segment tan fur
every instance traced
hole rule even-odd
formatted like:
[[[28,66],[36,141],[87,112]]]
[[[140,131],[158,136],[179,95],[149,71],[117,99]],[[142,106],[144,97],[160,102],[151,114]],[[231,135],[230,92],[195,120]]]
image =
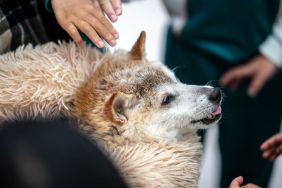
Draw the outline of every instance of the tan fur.
[[[194,131],[190,134],[186,140],[168,143],[155,140],[141,132],[131,131],[134,135],[124,136],[125,131],[130,132],[125,125],[129,119],[136,126],[142,126],[142,122],[147,120],[151,112],[151,106],[150,97],[154,95],[154,88],[160,84],[175,82],[153,63],[146,62],[144,51],[145,32],[143,33],[130,52],[118,51],[113,54],[109,53],[102,55],[94,49],[86,46],[77,46],[72,43],[62,43],[58,45],[51,43],[33,48],[32,46],[20,47],[14,52],[8,53],[0,57],[0,120],[10,120],[27,118],[38,118],[45,117],[52,118],[62,116],[74,117],[79,121],[81,130],[97,141],[114,162],[130,187],[197,187],[199,175],[199,167],[202,147]],[[141,99],[146,105],[135,114],[129,110],[136,106]]]

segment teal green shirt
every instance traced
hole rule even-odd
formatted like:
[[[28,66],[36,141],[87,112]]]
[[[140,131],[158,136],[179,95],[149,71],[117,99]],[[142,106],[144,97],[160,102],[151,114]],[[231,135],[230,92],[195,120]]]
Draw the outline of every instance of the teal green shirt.
[[[227,62],[234,63],[240,62],[248,58],[252,55],[257,52],[259,46],[266,38],[270,33],[279,8],[279,0],[188,0],[187,6],[188,12],[188,20],[182,31],[181,40],[191,48],[195,49],[200,53],[212,55]]]

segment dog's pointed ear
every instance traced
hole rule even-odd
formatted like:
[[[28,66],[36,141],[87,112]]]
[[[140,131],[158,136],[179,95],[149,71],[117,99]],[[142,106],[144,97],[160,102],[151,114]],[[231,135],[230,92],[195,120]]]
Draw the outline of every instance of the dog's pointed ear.
[[[112,94],[110,98],[107,102],[105,106],[105,113],[111,121],[119,125],[122,125],[127,122],[128,118],[126,112],[136,106],[138,102],[135,96],[133,95],[126,94],[119,92]]]
[[[139,34],[141,35],[139,37],[133,46],[130,52],[129,53],[130,56],[132,60],[141,60],[145,59],[145,43],[146,35],[145,31],[143,31]]]

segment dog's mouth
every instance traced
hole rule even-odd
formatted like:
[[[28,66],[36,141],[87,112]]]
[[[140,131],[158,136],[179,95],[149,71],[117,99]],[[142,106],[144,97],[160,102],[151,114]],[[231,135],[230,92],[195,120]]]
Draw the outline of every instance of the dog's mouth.
[[[197,120],[193,120],[192,123],[200,123],[207,124],[205,125],[211,124],[218,120],[221,116],[221,112],[222,110],[220,105],[219,105],[214,112],[211,113],[211,115],[205,118],[204,118]]]

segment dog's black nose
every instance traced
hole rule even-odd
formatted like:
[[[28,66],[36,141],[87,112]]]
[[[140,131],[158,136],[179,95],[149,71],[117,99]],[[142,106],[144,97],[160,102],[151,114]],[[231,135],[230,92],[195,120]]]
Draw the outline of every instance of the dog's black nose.
[[[221,98],[221,92],[220,88],[214,88],[210,94],[209,95],[208,99],[213,102],[217,102],[216,103],[220,102]]]

